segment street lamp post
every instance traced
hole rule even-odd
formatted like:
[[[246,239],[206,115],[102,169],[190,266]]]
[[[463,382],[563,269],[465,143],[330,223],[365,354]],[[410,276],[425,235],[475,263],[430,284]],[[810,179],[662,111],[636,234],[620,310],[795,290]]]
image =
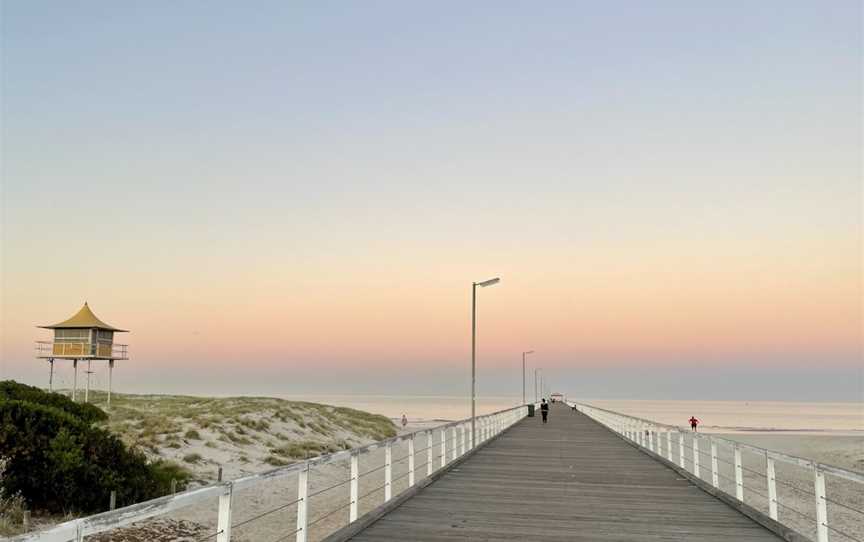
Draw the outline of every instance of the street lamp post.
[[[534,351],[526,351],[522,353],[522,405],[526,404],[526,356],[530,354],[534,353]]]
[[[542,368],[535,368],[534,373],[534,378],[535,396],[534,400],[535,404],[539,400],[538,395],[538,390],[539,392],[538,385],[539,381],[538,372],[542,370]]]
[[[478,286],[484,288],[498,283],[501,279],[496,277],[485,281],[472,283],[472,343],[471,368],[471,448],[474,448],[476,441],[476,427],[475,423],[476,407],[476,290]]]

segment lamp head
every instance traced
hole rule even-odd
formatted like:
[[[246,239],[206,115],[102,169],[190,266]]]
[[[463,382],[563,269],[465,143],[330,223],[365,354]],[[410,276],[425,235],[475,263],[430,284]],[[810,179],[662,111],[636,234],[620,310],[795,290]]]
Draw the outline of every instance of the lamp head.
[[[500,278],[497,277],[495,278],[484,281],[483,282],[475,283],[476,286],[485,287],[491,286],[500,282]]]

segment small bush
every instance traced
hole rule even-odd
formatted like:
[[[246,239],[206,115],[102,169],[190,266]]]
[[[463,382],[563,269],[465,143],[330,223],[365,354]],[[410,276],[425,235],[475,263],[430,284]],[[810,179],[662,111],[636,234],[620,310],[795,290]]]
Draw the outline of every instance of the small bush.
[[[239,423],[245,426],[250,429],[264,432],[269,431],[270,427],[269,423],[264,420],[256,420],[248,418],[240,418]],[[240,428],[237,428],[238,432]]]
[[[174,462],[166,460],[160,460],[150,464],[150,471],[153,482],[157,488],[157,493],[159,496],[167,494],[170,490],[172,480],[176,480],[178,491],[185,490],[192,479],[192,473],[184,467]]]
[[[273,455],[269,455],[264,461],[266,463],[273,466],[285,466],[291,463]]]
[[[0,535],[5,536],[9,536],[17,534],[21,532],[23,519],[23,513],[26,508],[24,500],[22,496],[18,494],[8,496],[0,485]],[[0,458],[0,479],[2,479],[9,459]]]
[[[303,459],[327,453],[332,453],[342,449],[340,444],[331,444],[308,440],[301,440],[279,447],[270,449],[270,454],[293,458]]]
[[[185,438],[189,440],[199,440],[201,439],[200,435],[198,431],[193,429],[189,429],[184,435],[184,439]]]
[[[200,454],[196,453],[191,453],[184,456],[183,459],[184,462],[194,464],[200,462],[203,458]]]

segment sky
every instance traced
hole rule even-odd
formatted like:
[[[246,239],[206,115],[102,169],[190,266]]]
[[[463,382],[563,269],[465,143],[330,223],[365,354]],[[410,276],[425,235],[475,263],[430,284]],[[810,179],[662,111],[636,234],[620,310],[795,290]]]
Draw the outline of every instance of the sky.
[[[553,388],[574,397],[862,401],[862,7],[858,1],[602,2],[144,2],[4,0],[2,10],[0,314],[0,377],[46,386],[48,364],[34,359],[33,342],[50,336],[38,326],[66,319],[86,301],[101,319],[132,332],[121,336],[133,359],[118,363],[114,387],[127,392],[213,394],[337,393],[463,395],[470,389],[471,282],[501,276],[501,284],[478,291],[478,390],[484,395],[521,393],[521,351],[531,350],[529,373],[540,366]],[[58,385],[71,386],[71,367],[58,365]],[[94,385],[104,386],[107,375],[100,364]]]

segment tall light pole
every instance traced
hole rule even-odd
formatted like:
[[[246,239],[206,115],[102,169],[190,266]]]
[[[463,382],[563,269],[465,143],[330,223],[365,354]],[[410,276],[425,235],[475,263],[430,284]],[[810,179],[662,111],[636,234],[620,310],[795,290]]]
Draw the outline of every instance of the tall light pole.
[[[534,353],[534,351],[526,351],[522,353],[522,405],[526,404],[526,356],[530,354]]]
[[[538,372],[542,370],[542,368],[535,368],[534,373],[534,378],[535,396],[534,400],[535,404],[539,400],[538,395],[538,385],[539,381]]]
[[[478,286],[483,288],[497,284],[501,279],[497,277],[485,281],[472,283],[472,343],[471,368],[471,448],[474,448],[476,441],[476,429],[475,425],[476,403],[476,291]]]

